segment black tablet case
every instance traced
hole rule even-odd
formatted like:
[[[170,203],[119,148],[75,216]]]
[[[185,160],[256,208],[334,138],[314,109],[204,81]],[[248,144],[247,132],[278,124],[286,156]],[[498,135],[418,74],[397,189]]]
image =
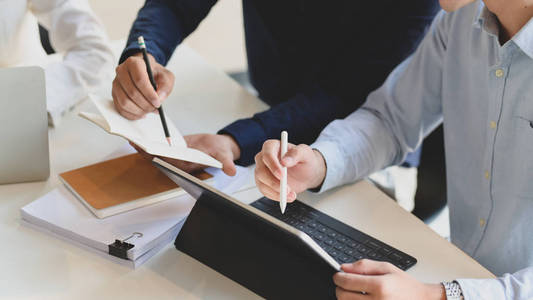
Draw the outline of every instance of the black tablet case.
[[[337,271],[297,237],[280,227],[273,227],[271,223],[234,203],[212,192],[204,190],[200,195],[196,194],[197,201],[175,241],[176,248],[261,296],[268,299],[335,299],[335,288],[332,277]]]

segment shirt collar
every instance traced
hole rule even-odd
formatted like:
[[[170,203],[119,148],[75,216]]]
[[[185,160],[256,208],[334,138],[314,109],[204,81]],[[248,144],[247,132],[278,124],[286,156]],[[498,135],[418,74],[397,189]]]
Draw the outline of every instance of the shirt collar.
[[[531,58],[533,59],[533,18],[531,18],[520,30],[517,34],[514,35],[512,39],[517,46],[527,55]]]
[[[499,35],[499,22],[494,14],[488,10],[488,8],[484,5],[483,1],[478,1],[478,7],[477,12],[474,16],[473,25],[474,27],[479,28],[496,37],[500,36]],[[513,36],[512,41],[528,56],[533,59],[533,18],[531,18],[521,29],[518,33]]]
[[[477,12],[474,17],[474,21],[473,23],[474,27],[479,28],[485,31],[491,35],[498,37],[499,31],[499,22],[494,14],[488,10],[488,8],[484,5],[483,1],[478,1],[478,5]]]

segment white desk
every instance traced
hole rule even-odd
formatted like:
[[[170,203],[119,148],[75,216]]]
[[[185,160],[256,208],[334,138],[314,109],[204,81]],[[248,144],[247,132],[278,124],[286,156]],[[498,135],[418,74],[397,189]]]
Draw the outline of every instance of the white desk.
[[[50,129],[51,176],[48,181],[0,186],[0,295],[0,299],[137,299],[141,298],[162,299],[242,299],[258,298],[253,293],[175,249],[170,244],[140,268],[134,270],[114,263],[66,242],[20,225],[20,208],[59,185],[57,174],[75,168],[100,161],[127,144],[120,138],[112,136],[76,115],[77,111],[91,109],[90,103],[85,103],[67,116],[57,129]],[[309,204],[371,235],[416,257],[420,262],[408,272],[422,281],[433,282],[460,277],[492,277],[490,273],[451,244],[439,236],[417,219],[405,211],[367,182],[360,182],[320,195],[304,194],[300,198]],[[210,66],[190,49],[183,47],[178,50],[169,64],[169,68],[176,73],[176,85],[171,96],[165,103],[165,110],[184,134],[207,132],[213,133],[235,119],[251,116],[255,112],[263,110],[268,107],[248,93],[223,73]],[[256,188],[237,194],[236,198],[249,203],[260,196]]]

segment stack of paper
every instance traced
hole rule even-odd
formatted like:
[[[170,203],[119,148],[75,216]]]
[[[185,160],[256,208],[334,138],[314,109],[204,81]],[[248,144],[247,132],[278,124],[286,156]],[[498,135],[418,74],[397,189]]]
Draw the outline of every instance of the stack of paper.
[[[21,215],[24,224],[54,235],[117,262],[134,268],[142,264],[169,243],[175,239],[186,217],[194,205],[195,200],[187,194],[154,204],[103,219],[96,218],[65,186],[60,186],[42,197],[21,208]],[[225,192],[230,194],[253,187],[253,178],[247,168],[238,167],[236,177],[225,176],[219,169],[208,169],[214,176],[212,184],[219,187]],[[123,259],[109,255],[108,245],[113,243],[117,239],[122,240],[137,232],[142,234],[142,237],[128,240],[134,247],[127,252],[127,259]]]

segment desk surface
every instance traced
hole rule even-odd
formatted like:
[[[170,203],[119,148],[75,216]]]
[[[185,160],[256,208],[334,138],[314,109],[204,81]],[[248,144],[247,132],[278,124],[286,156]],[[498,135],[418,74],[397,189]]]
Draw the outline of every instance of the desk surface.
[[[76,116],[78,111],[95,109],[86,102],[66,116],[58,128],[50,129],[51,178],[44,182],[0,185],[0,236],[2,240],[0,250],[0,299],[95,299],[115,297],[133,299],[143,298],[166,299],[252,299],[258,297],[253,293],[175,249],[170,244],[137,270],[116,264],[97,255],[61,240],[26,227],[21,226],[19,209],[59,185],[57,174],[66,171],[103,160],[124,147],[126,143],[123,139],[109,135],[99,128]],[[348,224],[416,257],[420,262],[408,272],[424,282],[434,282],[461,277],[492,277],[491,273],[400,207],[368,182],[365,181],[339,188],[321,195],[306,193],[301,195],[300,199]],[[180,47],[167,67],[176,74],[176,84],[173,93],[165,103],[165,111],[183,134],[206,132],[214,133],[220,128],[236,119],[250,116],[254,113],[266,109],[266,105],[247,92],[222,72],[213,68],[187,47]],[[234,195],[240,200],[247,203],[261,197],[256,188]]]

